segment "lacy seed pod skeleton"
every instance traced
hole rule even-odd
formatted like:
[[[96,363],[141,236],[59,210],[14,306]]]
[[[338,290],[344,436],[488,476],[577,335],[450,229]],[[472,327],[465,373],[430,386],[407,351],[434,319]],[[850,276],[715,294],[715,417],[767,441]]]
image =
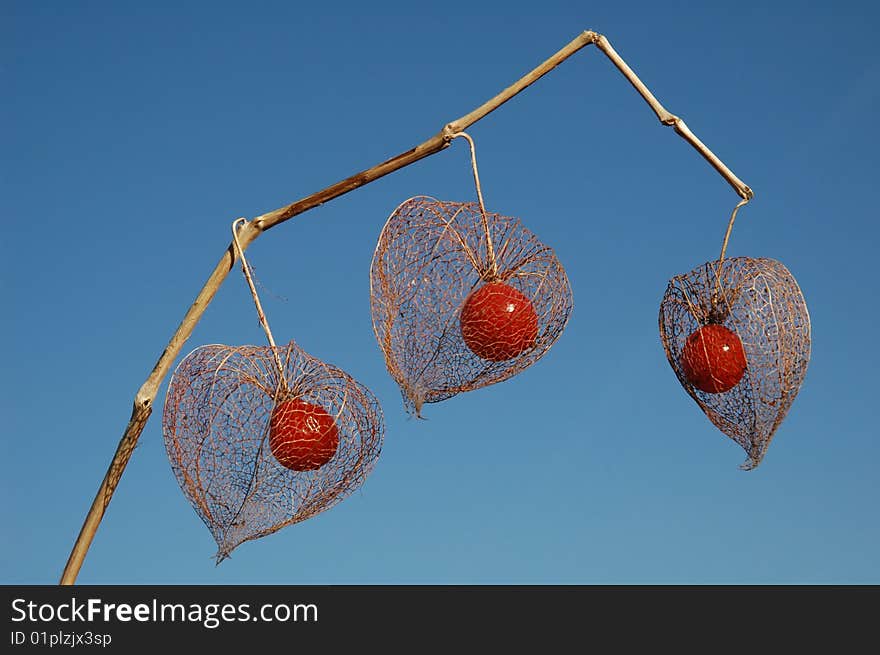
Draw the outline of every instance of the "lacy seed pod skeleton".
[[[737,211],[748,199],[737,205],[728,224],[719,259],[671,279],[661,303],[659,321],[661,340],[668,360],[682,386],[701,408],[712,423],[744,449],[749,458],[741,467],[749,470],[760,464],[777,429],[785,417],[799,391],[805,377],[811,350],[810,318],[803,295],[794,277],[784,265],[774,259],[741,257],[725,259],[727,246]],[[728,352],[710,351],[719,346]]]
[[[180,362],[170,382],[163,417],[166,450],[173,470],[187,499],[208,527],[218,544],[217,560],[222,561],[238,544],[270,534],[332,507],[362,484],[376,462],[382,446],[383,424],[381,408],[370,391],[341,370],[306,354],[293,341],[283,347],[206,345],[198,348]],[[271,451],[269,431],[274,410],[290,399],[321,408],[333,420],[338,440],[331,456],[319,466],[293,469]],[[276,356],[283,363],[281,373],[276,366]]]
[[[565,271],[553,252],[515,219],[485,211],[472,140],[463,132],[470,145],[478,203],[444,202],[424,196],[409,199],[395,209],[383,228],[371,265],[371,305],[374,330],[389,371],[401,389],[406,407],[420,416],[423,403],[438,402],[459,393],[500,382],[520,372],[542,357],[562,333],[572,310],[572,292]]]
[[[342,370],[308,355],[292,341],[282,348],[276,346],[237,237],[237,220],[233,225],[233,238],[269,346],[208,345],[196,349],[179,364],[169,385],[164,408],[163,425],[167,455],[182,490],[217,541],[219,563],[244,541],[259,538],[330,508],[363,483],[380,454],[384,430],[381,408],[372,393]]]

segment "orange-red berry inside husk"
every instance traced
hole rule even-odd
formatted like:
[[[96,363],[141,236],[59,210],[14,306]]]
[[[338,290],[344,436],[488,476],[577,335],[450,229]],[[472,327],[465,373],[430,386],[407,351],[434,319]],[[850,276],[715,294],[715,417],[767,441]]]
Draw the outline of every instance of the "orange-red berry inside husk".
[[[694,331],[686,340],[680,359],[681,368],[687,380],[696,388],[707,393],[723,393],[735,387],[745,374],[747,362],[742,342],[739,336],[734,332],[720,324],[707,324]]]
[[[535,345],[538,333],[538,318],[532,303],[522,292],[503,282],[490,282],[472,292],[466,299],[461,310],[460,321],[461,334],[468,348],[481,359],[498,362],[509,360],[523,353]]]
[[[272,454],[282,466],[295,471],[303,471],[316,470],[328,462],[336,453],[339,441],[339,431],[334,419],[319,405],[312,404],[299,399],[288,399],[277,405],[273,411],[270,420],[269,446]]]

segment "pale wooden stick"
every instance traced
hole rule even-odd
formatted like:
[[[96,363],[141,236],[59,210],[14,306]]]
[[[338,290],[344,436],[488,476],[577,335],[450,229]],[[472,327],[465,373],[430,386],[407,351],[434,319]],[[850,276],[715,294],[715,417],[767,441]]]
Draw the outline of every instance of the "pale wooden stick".
[[[123,472],[151,413],[158,388],[204,312],[235,263],[238,255],[235,244],[231,244],[218,263],[166,347],[149,376],[136,394],[131,418],[92,504],[66,564],[60,582],[65,585],[74,583],[102,518]],[[291,204],[259,216],[246,224],[239,232],[239,244],[243,252],[261,233],[293,217],[442,150],[449,145],[453,134],[471,125],[495,109],[554,68],[567,58],[593,41],[594,33],[585,31],[564,48],[511,86],[469,114],[447,125],[435,136],[407,151]]]
[[[611,61],[641,95],[659,118],[660,122],[673,127],[676,133],[683,137],[690,144],[721,174],[741,197],[747,200],[753,197],[753,191],[734,174],[730,169],[695,136],[681,118],[667,111],[611,46],[607,38],[601,35],[596,35],[595,44]]]
[[[159,387],[202,315],[236,262],[239,251],[243,252],[261,233],[291,218],[442,150],[448,146],[453,137],[505,103],[584,47],[596,43],[634,85],[657,112],[664,123],[673,125],[678,133],[691,143],[740,193],[752,193],[686,127],[681,121],[664,110],[600,34],[586,30],[540,65],[495,96],[464,116],[447,124],[439,133],[413,148],[289,205],[261,215],[243,225],[238,235],[238,243],[231,244],[213,270],[166,347],[147,379],[136,394],[131,417],[104,478],[91,505],[63,572],[60,583],[65,585],[74,583],[96,532],[123,472],[151,413]]]

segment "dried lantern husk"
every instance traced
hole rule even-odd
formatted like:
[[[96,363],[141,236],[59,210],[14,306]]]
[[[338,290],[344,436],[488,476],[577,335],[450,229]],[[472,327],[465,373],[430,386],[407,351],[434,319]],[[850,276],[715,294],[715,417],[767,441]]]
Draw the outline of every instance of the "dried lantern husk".
[[[292,341],[283,347],[208,345],[197,348],[179,364],[170,383],[164,406],[163,426],[166,449],[173,470],[183,492],[216,540],[218,564],[241,543],[261,537],[327,510],[358,488],[373,468],[380,453],[384,431],[381,407],[371,392],[346,373],[307,354]],[[338,432],[338,445],[332,459],[315,470],[295,471],[281,465],[269,450],[270,417],[275,406],[289,399],[299,399],[323,408],[334,419]]]
[[[552,249],[542,243],[516,219],[483,211],[477,202],[444,202],[421,195],[405,201],[394,210],[383,229],[371,265],[371,305],[374,330],[389,372],[400,387],[407,410],[420,415],[423,404],[441,401],[459,393],[501,382],[525,369],[544,356],[563,331],[572,311],[572,292],[566,273]],[[537,319],[537,329],[530,347],[509,360],[495,361],[477,356],[465,343],[459,323],[463,304],[470,293],[491,282],[503,282],[529,298]]]
[[[752,469],[760,464],[776,431],[784,419],[801,387],[809,363],[811,347],[810,319],[805,300],[796,280],[784,265],[774,259],[739,257],[710,262],[671,279],[660,306],[659,323],[661,338],[668,360],[685,391],[693,398],[713,424],[745,450],[749,457],[741,468]],[[711,393],[695,387],[683,370],[682,353],[687,338],[703,325],[721,324],[738,334],[744,348],[747,365],[743,378],[731,390],[721,393]]]

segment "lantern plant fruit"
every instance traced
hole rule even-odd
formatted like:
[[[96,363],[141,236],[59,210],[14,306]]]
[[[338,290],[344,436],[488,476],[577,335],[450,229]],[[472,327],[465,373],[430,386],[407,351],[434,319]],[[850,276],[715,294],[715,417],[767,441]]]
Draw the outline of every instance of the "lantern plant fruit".
[[[466,299],[462,307],[460,318],[461,334],[468,348],[481,359],[497,362],[510,360],[533,347],[536,343],[538,332],[538,318],[532,303],[522,292],[503,282],[495,281],[486,284],[472,292]]]
[[[747,363],[742,341],[736,333],[722,325],[711,323],[699,328],[687,337],[681,356],[680,363],[685,377],[693,386],[702,391],[715,394],[729,391],[739,383],[746,371]]]
[[[306,471],[319,469],[335,455],[339,444],[339,432],[334,418],[321,407],[299,399],[288,399],[277,405],[270,416],[269,448],[272,454],[282,466],[295,471]]]

